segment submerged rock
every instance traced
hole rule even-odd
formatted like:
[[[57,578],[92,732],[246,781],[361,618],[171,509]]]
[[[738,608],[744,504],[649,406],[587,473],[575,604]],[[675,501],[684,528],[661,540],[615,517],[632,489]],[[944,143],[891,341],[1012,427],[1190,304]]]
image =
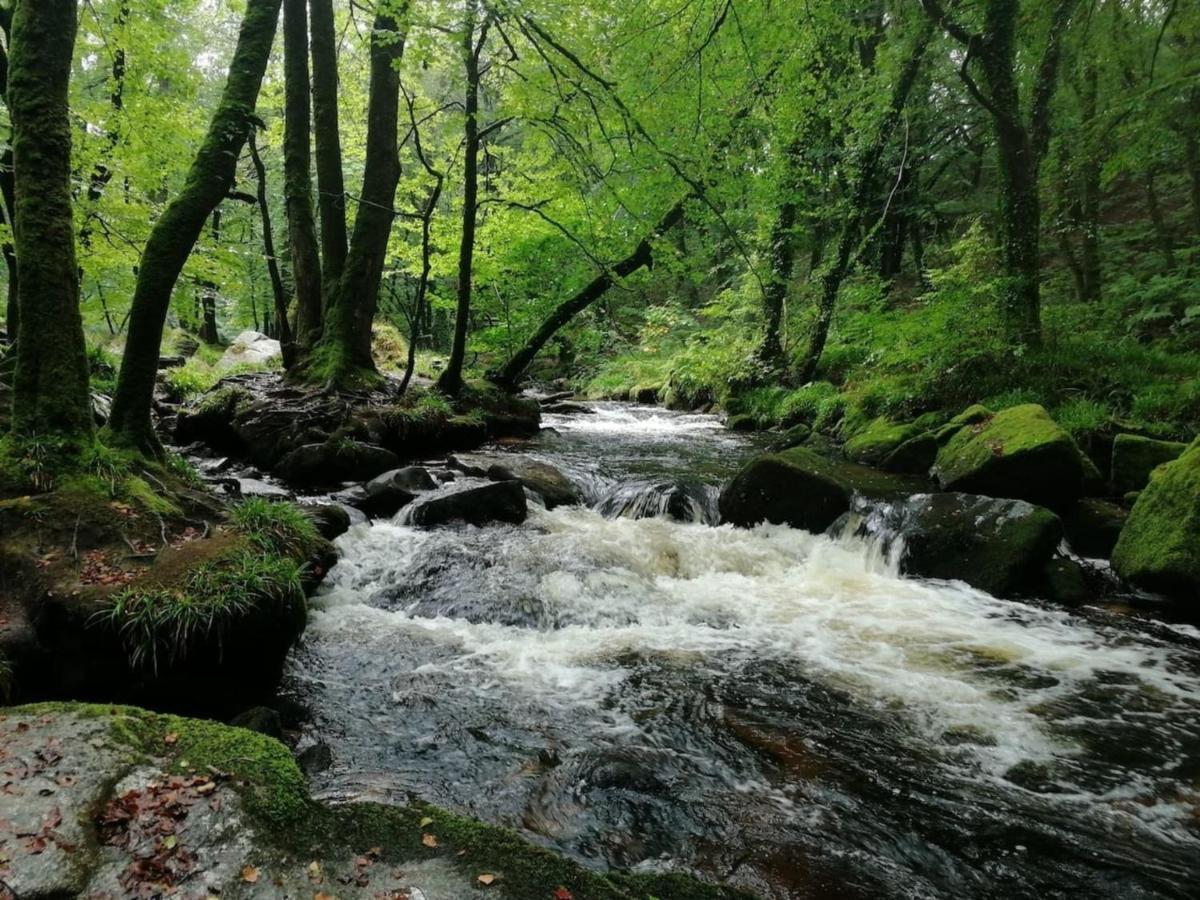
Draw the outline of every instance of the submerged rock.
[[[1080,452],[1068,433],[1055,423],[1041,405],[1027,404],[1004,410],[988,419],[960,427],[938,452],[933,471],[942,489],[1023,500],[1053,508],[1067,507],[1082,495],[1085,475]]]
[[[830,459],[808,449],[798,447],[780,453],[756,457],[741,469],[721,493],[719,503],[721,521],[741,526],[751,526],[764,522],[784,524],[818,533],[823,531],[850,509],[855,496],[891,500],[903,498],[917,489],[914,481],[848,462]]]
[[[1118,434],[1114,440],[1112,450],[1111,481],[1114,494],[1118,495],[1141,490],[1149,483],[1151,472],[1160,465],[1174,461],[1188,448],[1184,443],[1158,440],[1131,434]]]
[[[527,519],[528,509],[524,489],[519,481],[500,481],[489,484],[450,491],[432,496],[410,506],[407,514],[412,525],[428,527],[459,522],[475,525],[483,525],[495,522],[519,524]]]
[[[888,541],[902,540],[903,552],[899,561],[902,573],[925,577],[961,581],[1000,598],[1027,593],[1037,582],[1040,571],[1051,559],[1064,533],[1061,521],[1052,511],[1019,500],[999,499],[960,493],[918,494],[892,507],[884,507],[880,516],[865,516],[857,527],[858,534],[874,534]]]
[[[1113,552],[1113,565],[1118,574],[1141,587],[1195,601],[1200,592],[1200,439],[1196,439],[1179,458],[1156,469],[1148,484],[1138,497]]]

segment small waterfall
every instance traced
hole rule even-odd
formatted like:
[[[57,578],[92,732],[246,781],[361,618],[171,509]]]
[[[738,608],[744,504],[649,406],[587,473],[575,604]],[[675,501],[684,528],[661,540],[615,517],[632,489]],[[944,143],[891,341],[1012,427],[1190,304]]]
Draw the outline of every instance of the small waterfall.
[[[605,518],[667,518],[682,522],[715,525],[720,520],[717,505],[719,491],[715,487],[692,482],[677,482],[661,481],[651,483],[637,482],[614,485],[591,506]]]
[[[905,536],[909,515],[908,505],[904,502],[891,503],[856,497],[850,510],[833,523],[828,530],[829,536],[843,545],[860,546],[865,553],[868,571],[898,576],[905,551]]]

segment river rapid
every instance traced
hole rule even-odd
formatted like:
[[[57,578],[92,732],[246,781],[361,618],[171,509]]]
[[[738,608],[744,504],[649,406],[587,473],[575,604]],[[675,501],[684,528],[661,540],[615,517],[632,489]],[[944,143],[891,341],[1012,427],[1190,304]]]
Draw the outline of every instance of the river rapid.
[[[289,668],[288,687],[313,713],[309,739],[329,744],[335,764],[314,778],[319,796],[398,802],[417,797],[507,827],[594,867],[689,872],[768,898],[943,897],[1189,897],[1200,883],[1200,630],[1128,615],[1100,605],[1072,611],[993,598],[961,584],[901,578],[879,542],[764,525],[749,531],[714,525],[716,487],[755,449],[752,438],[723,431],[717,418],[618,404],[595,404],[591,415],[545,417],[549,431],[523,449],[569,474],[589,505],[548,511],[533,505],[526,524],[418,530],[398,519],[357,526],[337,541],[343,558],[331,572]],[[695,522],[664,517],[668,485],[684,482]]]

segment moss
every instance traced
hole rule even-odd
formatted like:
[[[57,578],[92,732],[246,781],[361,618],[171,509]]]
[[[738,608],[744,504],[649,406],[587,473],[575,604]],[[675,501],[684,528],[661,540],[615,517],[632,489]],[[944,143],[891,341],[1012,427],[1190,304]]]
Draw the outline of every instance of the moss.
[[[852,436],[845,444],[843,449],[847,458],[853,461],[869,465],[878,465],[890,454],[908,440],[925,430],[915,423],[896,424],[883,417],[878,417]]]
[[[359,391],[375,389],[382,384],[383,378],[377,370],[367,367],[356,360],[350,347],[343,341],[338,339],[333,332],[327,331],[326,335],[302,363],[289,372],[289,378],[308,384],[317,385],[340,391]]]
[[[1120,575],[1144,587],[1193,599],[1200,590],[1200,438],[1176,460],[1161,467],[1138,497],[1113,552],[1113,566]]]
[[[1157,440],[1133,434],[1118,434],[1113,442],[1111,472],[1111,481],[1115,492],[1122,493],[1142,489],[1149,482],[1151,474],[1157,467],[1177,459],[1188,447],[1183,443]]]
[[[1042,406],[1026,404],[1007,409],[977,423],[961,427],[937,453],[934,471],[943,489],[1022,499],[1049,506],[1060,506],[1076,499],[1081,495],[1084,475],[1080,452],[1068,434],[1053,421]]]
[[[228,385],[212,392],[205,396],[196,411],[208,417],[220,417],[230,419],[237,413],[241,405],[252,400],[253,396],[248,390],[237,385]]]

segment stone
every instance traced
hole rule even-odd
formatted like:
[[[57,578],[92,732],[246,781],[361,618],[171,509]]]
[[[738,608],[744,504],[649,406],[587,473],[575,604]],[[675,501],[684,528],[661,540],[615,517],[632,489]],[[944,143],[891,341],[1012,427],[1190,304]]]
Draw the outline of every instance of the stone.
[[[1148,484],[1137,499],[1113,552],[1113,567],[1120,576],[1143,588],[1195,602],[1200,594],[1200,439],[1196,439],[1179,458],[1156,469]]]
[[[804,423],[799,423],[790,427],[778,437],[772,441],[769,448],[771,453],[777,453],[805,443],[812,437],[812,428]]]
[[[1082,496],[1084,477],[1081,453],[1068,433],[1055,423],[1043,407],[1035,404],[1026,404],[1004,410],[987,419],[960,428],[938,452],[932,472],[943,490],[1022,500],[1052,508],[1067,508]]]
[[[365,481],[399,465],[399,457],[391,451],[381,447],[352,440],[343,439],[303,445],[286,454],[273,469],[273,473],[289,483],[307,485],[330,484],[351,480]]]
[[[311,777],[329,769],[333,763],[332,751],[328,744],[321,741],[306,748],[298,754],[296,760],[298,765],[305,775]]]
[[[840,460],[830,459],[802,446],[781,452],[754,458],[739,471],[720,494],[719,507],[722,522],[748,527],[764,522],[784,524],[818,533],[823,532],[850,508],[855,497],[892,500],[901,499],[918,490],[920,486],[912,480]]]
[[[1158,466],[1175,460],[1187,449],[1187,445],[1179,442],[1157,440],[1132,434],[1118,434],[1113,442],[1110,480],[1114,494],[1119,495],[1144,489],[1150,480],[1151,472]]]
[[[278,739],[283,739],[283,727],[279,713],[275,710],[265,706],[255,706],[233,717],[230,721],[230,725],[242,728]]]
[[[346,506],[338,503],[302,507],[303,511],[315,525],[319,534],[324,538],[331,541],[348,531],[352,524],[351,514]]]
[[[1090,497],[1082,499],[1062,516],[1068,541],[1072,549],[1082,557],[1109,559],[1129,514],[1122,506],[1110,501]]]
[[[896,424],[883,417],[878,417],[847,440],[843,448],[844,455],[851,461],[872,466],[879,466],[894,451],[907,441],[920,433],[921,429],[914,424]]]
[[[1088,601],[1093,595],[1086,572],[1080,564],[1069,558],[1060,557],[1049,560],[1043,568],[1041,575],[1041,587],[1037,594],[1045,599],[1066,606],[1078,606]]]
[[[735,414],[727,417],[724,424],[726,428],[731,431],[743,433],[755,432],[761,430],[761,426],[755,416],[748,414]]]
[[[524,489],[519,481],[500,481],[484,485],[452,490],[425,498],[411,505],[407,513],[409,522],[414,525],[428,527],[460,522],[477,526],[497,522],[520,524],[527,518],[528,510]]]
[[[250,365],[259,366],[282,358],[282,350],[280,342],[252,329],[238,334],[217,363],[217,368],[226,369],[241,365]]]
[[[436,489],[437,483],[425,468],[418,466],[410,466],[386,472],[367,482],[363,487],[361,501],[355,505],[370,517],[390,517],[414,500],[420,493]]]
[[[447,465],[469,476],[486,477],[493,481],[517,480],[526,488],[539,496],[548,509],[579,504],[582,498],[577,487],[561,470],[549,464],[523,454],[511,453],[484,454],[480,453],[464,453],[451,456]]]
[[[887,455],[880,464],[885,471],[915,475],[925,475],[933,465],[941,446],[935,432],[926,432],[906,440]]]

